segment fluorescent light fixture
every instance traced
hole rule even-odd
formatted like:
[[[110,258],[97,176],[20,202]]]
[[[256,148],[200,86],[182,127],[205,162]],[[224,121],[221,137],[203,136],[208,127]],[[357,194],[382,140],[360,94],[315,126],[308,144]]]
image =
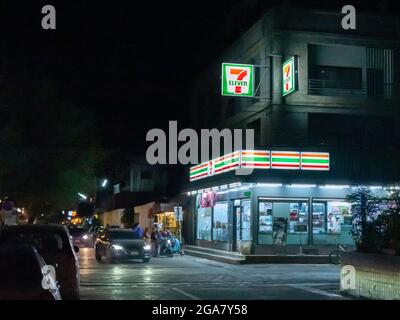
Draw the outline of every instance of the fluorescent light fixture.
[[[229,193],[229,190],[225,190],[227,191],[219,191],[216,193],[220,194],[224,194]]]
[[[219,187],[217,186],[215,187],[214,187],[210,190],[214,191],[218,191],[219,189]]]
[[[288,187],[295,188],[313,188],[317,186],[314,184],[291,184],[289,185],[288,186]]]
[[[279,183],[257,183],[257,186],[262,187],[282,187],[283,185]]]
[[[320,187],[320,188],[329,189],[343,189],[350,188],[350,185],[323,185],[321,186]]]
[[[187,192],[187,195],[190,196],[191,194],[191,192]]]
[[[218,188],[221,190],[229,188],[228,187],[228,185],[223,185]]]
[[[383,189],[383,186],[369,186],[370,189]]]
[[[191,195],[196,195],[197,193],[197,191],[193,191],[192,190]]]
[[[78,193],[78,195],[82,198],[86,200],[87,198],[87,196],[81,193]]]
[[[107,185],[108,181],[107,179],[104,179],[102,183],[102,187],[105,187]]]
[[[241,182],[235,182],[237,183],[233,183],[229,184],[230,189],[231,188],[241,186]]]

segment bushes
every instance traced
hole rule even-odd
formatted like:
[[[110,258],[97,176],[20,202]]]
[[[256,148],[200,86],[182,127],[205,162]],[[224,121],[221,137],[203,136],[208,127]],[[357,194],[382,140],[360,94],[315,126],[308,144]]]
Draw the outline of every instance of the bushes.
[[[384,198],[379,198],[373,195],[370,189],[365,186],[360,186],[355,189],[353,193],[347,196],[347,200],[352,204],[353,219],[352,224],[352,229],[351,233],[357,247],[357,251],[367,253],[378,253],[387,248],[394,250],[396,255],[400,255],[400,188],[395,186],[387,188],[388,197]]]

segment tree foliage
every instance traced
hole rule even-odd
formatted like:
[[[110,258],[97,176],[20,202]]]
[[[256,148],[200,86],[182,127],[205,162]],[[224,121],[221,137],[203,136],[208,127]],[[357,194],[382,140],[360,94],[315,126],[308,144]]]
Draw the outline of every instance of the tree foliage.
[[[92,193],[96,187],[95,181],[96,173],[105,157],[105,153],[99,146],[96,133],[95,118],[85,109],[65,100],[56,94],[51,82],[45,81],[31,86],[24,87],[23,94],[15,92],[16,88],[10,89],[1,97],[0,108],[2,123],[0,130],[0,194],[8,196],[14,200],[17,205],[26,207],[28,212],[32,216],[75,206],[77,202],[77,192]]]

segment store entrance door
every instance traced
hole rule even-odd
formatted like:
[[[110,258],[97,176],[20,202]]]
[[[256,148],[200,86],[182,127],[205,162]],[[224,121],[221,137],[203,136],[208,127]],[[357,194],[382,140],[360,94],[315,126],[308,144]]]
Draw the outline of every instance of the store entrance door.
[[[250,199],[244,199],[242,200],[235,200],[234,203],[233,228],[233,234],[232,251],[239,251],[242,243],[247,241],[251,241],[251,220]]]

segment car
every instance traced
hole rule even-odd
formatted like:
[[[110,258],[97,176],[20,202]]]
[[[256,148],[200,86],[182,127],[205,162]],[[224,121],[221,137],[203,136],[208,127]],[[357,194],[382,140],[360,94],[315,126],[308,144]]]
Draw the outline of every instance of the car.
[[[5,245],[0,247],[0,273],[2,276],[0,283],[0,300],[61,300],[61,296],[57,285],[55,279],[44,272],[48,269],[44,260],[38,253],[36,249],[29,245]]]
[[[151,245],[145,243],[144,239],[137,238],[137,235],[131,229],[115,228],[108,228],[101,231],[95,243],[95,257],[98,262],[102,261],[103,256],[111,261],[114,261],[126,259],[139,259],[146,263],[150,261],[151,253]]]
[[[56,280],[59,286],[62,299],[69,300],[75,300],[80,298],[79,294],[80,276],[78,259],[75,253],[80,250],[72,244],[68,230],[65,226],[48,224],[49,225],[23,225],[9,226],[4,229],[0,237],[0,245],[6,245],[27,244],[33,246],[43,258],[47,265],[54,266],[56,273]]]
[[[72,238],[73,244],[78,247],[93,247],[94,245],[94,234],[84,228],[79,227],[69,228],[69,233]]]

